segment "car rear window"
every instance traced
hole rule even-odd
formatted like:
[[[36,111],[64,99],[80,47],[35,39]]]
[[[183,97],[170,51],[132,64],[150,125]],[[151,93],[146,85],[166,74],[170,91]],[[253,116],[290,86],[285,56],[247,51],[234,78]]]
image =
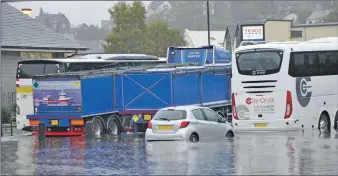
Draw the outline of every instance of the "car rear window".
[[[159,110],[155,115],[153,119],[158,120],[181,120],[186,119],[186,111],[182,110]]]

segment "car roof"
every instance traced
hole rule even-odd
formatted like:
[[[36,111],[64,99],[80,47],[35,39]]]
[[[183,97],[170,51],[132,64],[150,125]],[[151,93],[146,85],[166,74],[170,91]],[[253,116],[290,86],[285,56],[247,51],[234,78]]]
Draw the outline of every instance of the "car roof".
[[[204,108],[206,107],[203,107],[195,105],[188,105],[184,106],[180,106],[168,107],[160,109],[161,110],[166,110],[170,109],[177,110],[182,110],[191,111],[195,109],[199,109]]]

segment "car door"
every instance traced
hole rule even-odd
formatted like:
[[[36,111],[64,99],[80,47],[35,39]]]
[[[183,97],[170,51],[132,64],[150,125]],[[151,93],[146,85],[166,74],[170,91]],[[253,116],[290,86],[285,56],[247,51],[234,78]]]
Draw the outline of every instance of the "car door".
[[[216,138],[226,135],[224,134],[223,125],[219,122],[218,121],[218,114],[211,110],[206,108],[205,108],[201,110],[203,111],[203,112],[208,121],[210,122],[211,126],[210,130],[212,137]]]
[[[205,116],[201,110],[202,109],[195,109],[191,111],[194,116],[196,120],[196,123],[194,125],[197,133],[199,134],[200,140],[203,139],[210,138],[210,134],[207,133],[210,133],[210,128],[212,128],[212,124],[205,118]]]

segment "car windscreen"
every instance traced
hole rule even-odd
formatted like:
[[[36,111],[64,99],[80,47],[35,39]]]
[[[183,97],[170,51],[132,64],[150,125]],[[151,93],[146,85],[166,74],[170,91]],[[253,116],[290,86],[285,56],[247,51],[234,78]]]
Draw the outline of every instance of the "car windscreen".
[[[186,119],[186,111],[182,110],[159,110],[155,115],[153,118],[155,120],[167,120],[165,121],[174,120],[181,120]]]
[[[62,67],[60,69],[57,63],[48,63],[44,62],[44,63],[33,62],[31,63],[19,63],[19,64],[16,77],[19,78],[34,78],[32,77],[38,75],[42,75],[49,74],[58,73]]]
[[[268,50],[270,51],[257,51],[238,53],[236,55],[236,59],[237,67],[239,74],[246,75],[265,75],[277,73],[280,71],[281,63],[282,63],[283,53],[282,51],[272,51]]]

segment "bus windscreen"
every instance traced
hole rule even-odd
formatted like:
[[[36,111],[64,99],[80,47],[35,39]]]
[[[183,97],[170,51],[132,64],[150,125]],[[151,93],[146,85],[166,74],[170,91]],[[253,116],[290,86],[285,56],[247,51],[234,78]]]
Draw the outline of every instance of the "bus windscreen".
[[[279,51],[256,51],[252,52],[236,53],[236,62],[238,70],[239,73],[243,75],[265,75],[277,73],[279,72],[281,66],[283,54],[283,52]]]
[[[58,69],[58,64],[54,63],[19,63],[17,72],[16,77],[19,78],[32,78],[37,75],[41,75],[48,74],[58,73],[59,67]]]

